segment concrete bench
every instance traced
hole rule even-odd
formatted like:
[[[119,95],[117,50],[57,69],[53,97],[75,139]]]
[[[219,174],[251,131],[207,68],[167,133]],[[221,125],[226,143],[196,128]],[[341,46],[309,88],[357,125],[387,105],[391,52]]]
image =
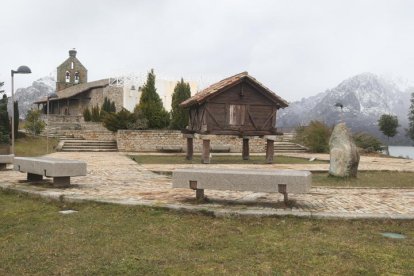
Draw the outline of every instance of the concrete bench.
[[[53,178],[53,183],[55,187],[68,187],[70,184],[70,177],[79,176],[86,176],[87,172],[86,167],[86,162],[74,160],[59,159],[55,158],[43,157],[14,157],[14,170],[27,173],[27,181],[38,181],[43,179],[43,176]]]
[[[156,146],[156,150],[162,152],[170,153],[179,152],[183,152],[183,147],[181,146]]]
[[[14,156],[14,154],[9,154],[7,155],[0,155],[0,170],[1,170],[5,169],[7,164],[13,164]]]
[[[308,171],[282,170],[247,170],[225,169],[221,170],[215,169],[177,169],[173,171],[172,184],[172,188],[189,188],[195,190],[197,199],[204,199],[204,189],[242,191],[267,192],[267,193],[278,192],[283,194],[285,203],[288,201],[288,193],[309,193],[312,181],[312,174]]]

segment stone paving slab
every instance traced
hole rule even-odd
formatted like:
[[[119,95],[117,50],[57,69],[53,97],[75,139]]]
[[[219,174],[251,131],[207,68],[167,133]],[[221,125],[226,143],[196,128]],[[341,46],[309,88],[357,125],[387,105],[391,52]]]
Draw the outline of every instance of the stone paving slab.
[[[216,216],[233,215],[265,216],[274,215],[291,215],[308,217],[331,218],[381,218],[414,219],[414,189],[386,189],[336,188],[314,187],[309,194],[291,194],[289,199],[294,200],[294,204],[288,208],[283,205],[283,195],[276,193],[261,193],[206,190],[205,195],[210,199],[209,203],[197,204],[194,199],[194,191],[187,189],[171,189],[171,177],[150,172],[147,166],[137,164],[123,153],[115,152],[106,153],[102,152],[61,152],[48,155],[52,157],[87,161],[88,176],[73,177],[72,182],[73,186],[65,189],[52,188],[52,180],[46,180],[33,184],[27,183],[25,174],[9,170],[0,172],[0,187],[4,189],[10,189],[58,200],[79,201],[88,200],[121,204],[153,206],[181,210],[210,212]],[[271,168],[286,169],[299,169],[301,164],[282,166],[274,163]],[[406,164],[404,159],[392,160],[392,166]],[[259,169],[263,166],[269,169],[269,165],[242,165]],[[234,165],[213,165],[218,168],[235,167]],[[387,160],[379,160],[382,168],[389,158],[382,158]],[[202,164],[193,166],[207,166]]]

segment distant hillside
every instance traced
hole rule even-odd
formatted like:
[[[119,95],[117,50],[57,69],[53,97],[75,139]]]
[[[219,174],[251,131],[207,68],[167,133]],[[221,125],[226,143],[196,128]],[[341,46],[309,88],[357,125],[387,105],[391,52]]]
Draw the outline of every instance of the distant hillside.
[[[411,144],[410,140],[405,135],[405,129],[408,124],[408,120],[407,116],[410,103],[410,93],[414,88],[403,91],[394,83],[379,77],[371,73],[363,73],[350,78],[342,82],[334,88],[305,99],[291,103],[289,107],[279,112],[277,124],[278,127],[294,127],[300,125],[306,125],[312,120],[317,120],[322,121],[331,126],[335,125],[340,119],[342,110],[334,105],[339,102],[344,106],[342,115],[344,120],[353,132],[365,131],[370,133],[385,141],[385,137],[378,129],[377,121],[382,114],[388,114],[397,115],[401,126],[398,130],[399,134],[389,141],[393,144]]]
[[[32,109],[32,104],[33,102],[45,97],[51,93],[55,92],[55,86],[56,81],[54,77],[50,76],[46,76],[37,80],[33,82],[31,86],[24,88],[20,88],[16,90],[15,95],[15,100],[18,101],[20,118],[24,119],[26,115],[28,110]],[[9,100],[8,110],[11,115],[11,100]]]

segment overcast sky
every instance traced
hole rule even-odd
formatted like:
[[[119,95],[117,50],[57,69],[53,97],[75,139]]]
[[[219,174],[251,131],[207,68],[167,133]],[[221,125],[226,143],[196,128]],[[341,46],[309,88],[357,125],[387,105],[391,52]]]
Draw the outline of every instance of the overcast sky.
[[[6,89],[10,93],[10,70],[24,64],[32,69],[33,75],[15,75],[15,88],[31,85],[34,80],[54,72],[57,66],[67,58],[69,49],[76,48],[81,62],[87,67],[90,81],[127,73],[144,73],[153,67],[156,74],[165,78],[183,78],[198,81],[203,85],[246,70],[257,79],[286,100],[292,101],[311,96],[335,86],[344,79],[363,72],[370,72],[414,81],[414,1],[383,0],[359,1],[311,0],[286,1],[166,0],[139,1],[129,0],[72,0],[68,1],[52,0],[2,0],[0,11],[0,81],[6,81]]]

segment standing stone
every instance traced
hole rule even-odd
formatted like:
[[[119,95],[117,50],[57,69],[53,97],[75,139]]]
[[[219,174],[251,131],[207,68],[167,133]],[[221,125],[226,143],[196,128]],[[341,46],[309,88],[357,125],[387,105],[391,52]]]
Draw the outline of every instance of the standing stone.
[[[360,158],[358,153],[357,148],[350,135],[349,131],[344,123],[340,123],[335,126],[329,142],[330,150],[330,163],[329,174],[334,176],[343,177],[356,177]]]

